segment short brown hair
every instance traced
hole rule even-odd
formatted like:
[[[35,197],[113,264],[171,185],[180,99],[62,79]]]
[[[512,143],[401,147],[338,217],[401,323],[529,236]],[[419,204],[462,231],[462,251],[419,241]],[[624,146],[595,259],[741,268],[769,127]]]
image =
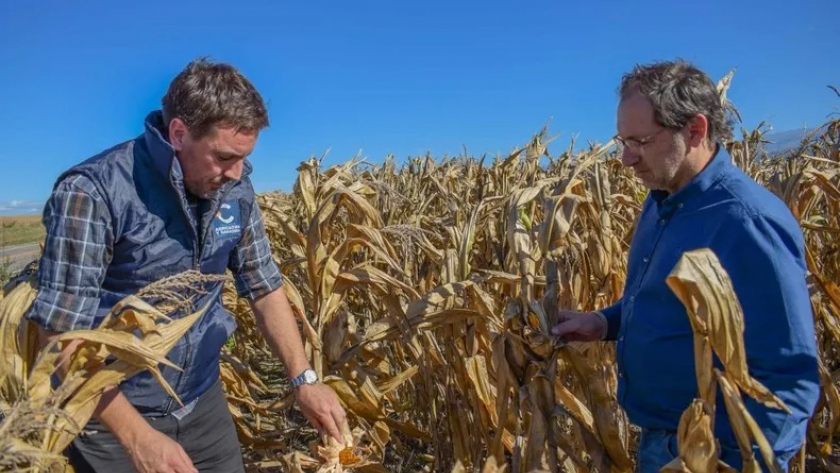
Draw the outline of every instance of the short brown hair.
[[[647,98],[653,106],[657,123],[664,127],[676,129],[682,128],[697,114],[703,114],[708,122],[708,139],[713,142],[726,140],[732,137],[732,126],[726,109],[722,104],[716,85],[709,76],[687,61],[677,60],[636,66],[622,77],[619,93],[621,99],[637,91]]]
[[[223,63],[214,63],[203,57],[190,62],[172,81],[162,100],[162,111],[164,120],[167,126],[173,118],[179,118],[185,123],[194,138],[199,139],[205,136],[219,126],[231,126],[237,129],[256,132],[270,125],[265,104],[261,96],[252,83],[233,66]]]

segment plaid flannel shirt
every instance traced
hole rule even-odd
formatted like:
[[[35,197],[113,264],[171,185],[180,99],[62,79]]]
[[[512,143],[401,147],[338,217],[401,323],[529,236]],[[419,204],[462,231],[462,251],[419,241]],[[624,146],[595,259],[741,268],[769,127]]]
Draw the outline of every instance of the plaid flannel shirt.
[[[43,221],[46,229],[46,239],[38,273],[39,290],[27,317],[49,330],[60,332],[77,329],[91,329],[95,322],[95,313],[99,306],[101,286],[111,259],[115,237],[109,208],[94,184],[84,176],[72,175],[59,183],[45,206]],[[244,226],[241,240],[231,253],[228,265],[233,274],[238,295],[253,300],[280,287],[284,281],[273,259],[259,207],[255,202],[248,223]]]

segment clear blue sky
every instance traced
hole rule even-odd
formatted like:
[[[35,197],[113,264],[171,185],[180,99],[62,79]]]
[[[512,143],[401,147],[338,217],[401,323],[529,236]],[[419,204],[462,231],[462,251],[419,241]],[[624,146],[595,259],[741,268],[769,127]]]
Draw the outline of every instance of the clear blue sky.
[[[272,126],[264,131],[251,159],[256,169],[253,181],[258,191],[292,188],[298,162],[331,149],[327,164],[346,161],[358,153],[378,163],[390,152],[400,159],[429,152],[438,157],[448,154],[504,154],[528,141],[545,124],[560,137],[552,149],[556,154],[574,135],[583,142],[608,140],[615,128],[615,89],[621,74],[635,63],[682,57],[693,61],[717,79],[733,67],[737,70],[730,97],[742,112],[748,128],[765,119],[779,130],[819,125],[838,109],[840,101],[826,86],[840,84],[840,27],[840,2],[834,0],[708,1],[697,2],[559,1],[322,1],[318,2],[189,0],[144,2],[9,0],[0,2],[0,164],[0,213],[39,212],[56,175],[66,167],[111,145],[138,135],[146,112],[157,107],[170,79],[190,60],[202,54],[235,64],[256,84],[269,104]]]

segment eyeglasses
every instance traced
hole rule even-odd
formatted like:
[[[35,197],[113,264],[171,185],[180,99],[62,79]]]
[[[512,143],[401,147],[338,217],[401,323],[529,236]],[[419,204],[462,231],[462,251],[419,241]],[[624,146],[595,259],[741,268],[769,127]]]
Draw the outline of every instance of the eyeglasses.
[[[620,153],[625,148],[629,149],[634,152],[639,152],[647,145],[654,141],[655,138],[661,133],[670,128],[660,128],[658,131],[646,137],[638,139],[631,138],[625,139],[617,135],[616,134],[613,139],[617,142],[618,150]]]

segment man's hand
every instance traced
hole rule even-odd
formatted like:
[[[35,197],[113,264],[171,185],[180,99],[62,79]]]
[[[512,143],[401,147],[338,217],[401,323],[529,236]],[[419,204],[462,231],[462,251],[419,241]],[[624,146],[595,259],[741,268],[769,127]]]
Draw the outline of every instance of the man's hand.
[[[288,373],[300,373],[312,367],[306,355],[295,316],[283,288],[281,287],[253,301],[251,305],[254,311],[258,327],[274,353],[282,359]],[[327,385],[321,383],[311,384],[304,384],[294,389],[294,393],[297,403],[307,420],[318,430],[321,435],[328,434],[335,438],[339,443],[344,444],[342,433],[346,420],[346,413],[340,404],[336,393]]]
[[[345,440],[342,435],[343,428],[346,421],[346,414],[340,403],[336,394],[329,386],[320,383],[309,385],[305,384],[296,388],[294,392],[296,400],[302,412],[309,422],[318,430],[321,435],[328,434],[335,438],[340,444],[344,444]]]
[[[606,321],[595,312],[580,312],[561,310],[558,315],[558,324],[551,329],[552,334],[556,335],[560,339],[564,341],[579,341],[584,342],[597,341],[601,340],[607,329]]]
[[[138,473],[198,473],[190,458],[179,444],[164,434],[148,426],[135,436],[125,440],[124,446],[134,466]]]

